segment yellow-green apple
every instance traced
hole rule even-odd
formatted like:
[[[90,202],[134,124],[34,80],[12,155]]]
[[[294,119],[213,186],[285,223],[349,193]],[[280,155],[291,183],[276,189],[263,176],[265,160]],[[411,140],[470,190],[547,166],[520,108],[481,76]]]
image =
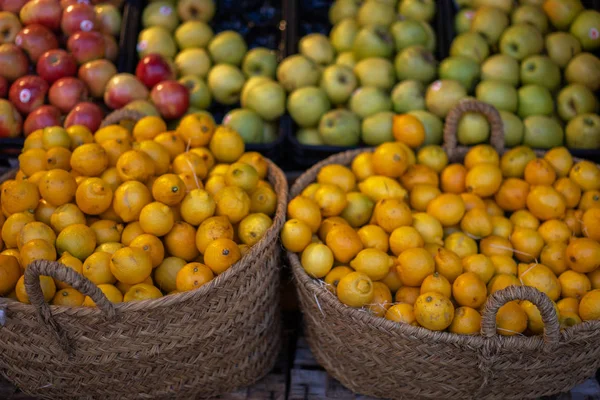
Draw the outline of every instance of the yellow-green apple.
[[[594,113],[593,113],[579,115],[569,122],[566,128],[566,143],[569,148],[580,149],[591,149],[596,150],[600,148],[600,117]]]
[[[277,78],[286,91],[290,92],[304,86],[315,86],[319,81],[321,74],[319,67],[314,62],[302,55],[297,54],[286,58],[279,65],[276,72]]]
[[[576,84],[571,84],[563,88],[558,95],[557,100],[557,110],[560,117],[565,121],[569,121],[579,115],[597,112],[598,108],[598,102],[593,92],[584,85],[575,83]]]
[[[220,103],[227,105],[231,105],[236,103],[239,101],[242,88],[244,84],[245,80],[243,73],[235,66],[228,64],[216,64],[210,71],[208,75],[208,85],[214,98]]]
[[[560,68],[565,68],[571,59],[582,51],[581,44],[578,39],[569,33],[565,32],[555,32],[546,36],[545,43],[546,51],[551,60]]]
[[[353,92],[349,101],[349,106],[352,112],[353,112],[359,117],[363,119],[382,111],[391,111],[392,107],[392,102],[389,96],[386,92],[378,88],[365,86],[367,87],[360,87]]]
[[[342,104],[346,103],[357,86],[358,82],[356,77],[350,68],[340,65],[331,65],[324,69],[321,80],[320,85],[327,95],[330,101],[334,104]]]
[[[177,3],[177,9],[180,19],[184,21],[195,20],[199,20],[205,22],[210,22],[215,14],[215,5],[214,0],[179,0]]]
[[[262,83],[254,86],[248,91],[244,107],[248,108],[256,112],[266,121],[273,121],[282,116],[285,112],[285,91],[279,83],[272,81],[266,81]]]
[[[390,60],[378,57],[374,57],[361,60],[356,65],[353,70],[359,81],[361,86],[374,86],[389,91],[394,85],[396,81],[396,73],[393,65]]]
[[[95,11],[97,20],[100,25],[100,29],[103,33],[112,35],[113,36],[118,36],[120,33],[122,21],[122,17],[120,12],[118,8],[111,4],[99,4],[94,6]]]
[[[214,35],[213,29],[206,23],[202,21],[186,21],[175,30],[175,40],[179,49],[194,48],[206,48]]]
[[[152,26],[161,26],[172,32],[179,26],[179,20],[175,6],[171,1],[162,1],[152,1],[145,7],[142,13],[142,24],[145,29]]]
[[[412,46],[407,48],[406,48],[396,55],[394,62],[397,77],[399,81],[408,80],[417,80],[425,84],[427,84],[436,78],[437,70],[437,63],[432,53],[422,46]]]
[[[215,63],[225,63],[240,66],[243,59],[247,51],[247,45],[243,37],[237,32],[229,30],[215,35],[209,44],[208,48],[211,57]]]
[[[321,119],[318,130],[323,142],[328,145],[339,146],[354,146],[358,144],[360,138],[361,126],[360,120],[358,116],[352,112],[346,109],[338,109],[327,112]]]
[[[580,83],[586,86],[593,91],[596,91],[600,89],[600,59],[593,54],[584,52],[577,55],[570,61],[565,70],[565,78],[570,83]]]
[[[388,58],[392,56],[395,46],[393,37],[386,28],[378,26],[365,26],[357,34],[354,41],[352,50],[356,60],[372,57],[379,57]]]
[[[514,58],[505,54],[496,54],[488,58],[481,66],[481,80],[493,80],[505,82],[515,87],[519,86],[520,78],[520,67],[518,61]]]
[[[190,107],[200,110],[206,109],[210,106],[212,99],[209,87],[204,80],[194,75],[186,75],[177,80],[187,88],[189,92],[190,102]]]
[[[422,82],[415,80],[404,80],[396,85],[391,92],[391,97],[393,105],[393,110],[397,113],[406,113],[413,110],[425,110],[425,88]]]
[[[105,59],[100,59],[86,63],[79,67],[78,78],[85,83],[89,90],[92,97],[97,98],[102,98],[104,94],[108,82],[113,76],[117,74],[117,68],[109,61]]]
[[[524,119],[530,116],[539,115],[546,115],[548,116],[552,114],[554,110],[554,101],[551,92],[546,87],[534,84],[522,86],[518,91],[518,115]]]
[[[15,137],[21,134],[22,126],[23,122],[21,116],[17,110],[10,101],[4,99],[0,99],[0,138]]]
[[[0,11],[0,44],[7,43],[13,43],[15,39],[17,34],[22,28],[21,22],[18,17],[14,14],[10,12],[6,11]]]
[[[147,55],[155,53],[171,59],[176,56],[177,50],[175,42],[170,32],[164,28],[159,26],[155,26],[153,27],[147,28],[141,31],[138,37],[137,49],[140,59]]]
[[[300,127],[307,128],[316,127],[324,114],[331,109],[331,105],[326,93],[323,89],[316,87],[304,87],[296,90],[290,94],[287,100],[287,110],[292,118]]]
[[[20,77],[26,75],[29,69],[29,60],[25,53],[17,46],[13,44],[2,44],[0,47],[0,75],[4,77],[9,81],[13,81]]]
[[[277,58],[274,51],[263,47],[257,47],[247,52],[242,62],[242,70],[247,77],[258,76],[265,76],[274,78],[275,76],[277,65]]]
[[[584,8],[580,0],[546,0],[543,4],[543,8],[551,23],[558,30],[566,30],[571,24],[578,14],[584,10]]]
[[[181,75],[196,75],[202,78],[206,77],[212,65],[211,59],[208,53],[205,49],[195,48],[189,48],[183,50],[177,54],[174,61],[178,72]]]
[[[427,109],[440,118],[445,118],[448,113],[459,101],[467,96],[466,90],[459,81],[449,80],[437,80],[428,87],[425,98]]]
[[[118,109],[123,107],[134,100],[145,100],[149,97],[149,92],[145,85],[134,75],[127,73],[119,73],[114,76],[108,81],[104,95],[105,104],[112,109]]]
[[[260,143],[262,142],[264,127],[264,123],[261,117],[254,111],[246,109],[233,109],[224,116],[222,124],[231,128],[240,134],[245,143]]]

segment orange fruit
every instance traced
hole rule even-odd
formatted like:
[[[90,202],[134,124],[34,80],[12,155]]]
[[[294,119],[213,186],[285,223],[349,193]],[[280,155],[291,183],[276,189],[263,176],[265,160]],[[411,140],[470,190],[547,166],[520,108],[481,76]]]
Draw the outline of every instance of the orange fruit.
[[[562,242],[566,242],[572,237],[572,233],[567,224],[563,221],[557,219],[553,219],[547,221],[540,225],[538,231],[542,237],[545,243],[555,242],[557,241]]]
[[[517,302],[510,302],[500,307],[496,315],[497,333],[504,336],[510,336],[517,335],[523,332],[527,329],[528,321],[527,315],[525,312]]]
[[[350,265],[353,269],[366,275],[374,281],[380,280],[384,278],[388,275],[390,269],[394,264],[394,260],[387,254],[379,250],[371,248],[372,249],[362,249],[350,263]]]
[[[472,193],[461,193],[460,195],[464,202],[466,211],[469,211],[476,208],[486,210],[486,203],[478,196]]]
[[[61,147],[57,147],[47,150],[46,154],[48,169],[61,169],[67,171],[71,170],[70,165],[71,151],[65,148]]]
[[[561,329],[566,329],[575,325],[583,322],[577,313],[567,312],[566,313],[560,314],[559,317],[559,321]]]
[[[354,228],[358,228],[368,223],[371,219],[375,203],[365,194],[357,192],[348,192],[346,196],[347,205],[346,206],[340,215],[343,218]]]
[[[186,195],[185,186],[184,182],[182,181],[180,177],[174,174],[165,174],[158,177],[154,182],[152,186],[152,194],[155,200],[170,206],[174,206],[180,203]]]
[[[415,228],[411,226],[401,226],[403,227],[396,228],[391,234],[389,238],[389,246],[393,254],[397,256],[401,254],[404,251],[410,248],[422,248],[425,243],[419,232]]]
[[[491,146],[487,144],[480,144],[475,146],[474,146],[469,150],[465,156],[464,161],[464,165],[467,169],[471,169],[477,165],[482,164],[491,164],[499,166],[500,162],[499,156],[495,149]]]
[[[199,156],[203,161],[209,171],[215,165],[215,161],[214,157],[208,148],[201,147],[199,148],[194,148],[190,149],[190,152],[195,154]],[[251,164],[256,168],[260,168],[261,165],[259,161],[255,162],[251,162],[246,159],[247,163]],[[246,154],[253,154],[253,152],[245,153]],[[261,174],[259,171],[259,177]],[[241,156],[240,160],[243,158]]]
[[[129,150],[120,156],[116,164],[117,172],[122,181],[127,182],[125,181],[135,180],[144,183],[155,173],[154,162],[146,153],[140,150]]]
[[[451,284],[446,278],[439,273],[435,272],[436,273],[430,275],[426,277],[422,284],[420,289],[420,293],[423,294],[429,292],[434,292],[439,293],[448,298],[450,298],[452,293],[451,292],[452,289]]]
[[[261,213],[256,213],[254,214],[250,214],[241,221],[238,226],[238,236],[241,241],[244,244],[252,246],[260,241],[272,224],[272,219],[266,215]]]
[[[426,145],[419,150],[417,154],[417,160],[419,164],[425,165],[432,169],[437,173],[441,173],[448,164],[448,157],[446,153],[442,147],[437,145]]]
[[[545,153],[544,158],[553,167],[556,172],[558,177],[561,178],[567,176],[570,170],[573,165],[573,159],[568,149],[564,147],[556,147],[551,149]]]
[[[327,274],[324,279],[327,289],[334,294],[336,294],[337,286],[342,278],[346,275],[355,271],[351,268],[346,266],[339,266],[331,269]]]
[[[131,138],[129,130],[124,127],[120,125],[109,125],[99,129],[95,132],[94,137],[96,143],[102,143],[108,140],[115,139],[129,139]]]
[[[445,248],[452,251],[458,255],[461,259],[469,255],[473,254],[477,254],[477,243],[471,238],[461,232],[454,232],[444,239],[444,245]]]
[[[584,212],[592,208],[600,208],[600,191],[596,190],[592,190],[588,191],[584,191],[582,195],[580,201],[578,205],[578,209],[584,211]]]
[[[319,207],[322,216],[327,217],[340,215],[344,210],[348,203],[346,197],[346,193],[338,186],[330,184],[321,184],[314,194],[314,201]]]
[[[498,191],[495,195],[495,200],[502,209],[508,211],[514,211],[526,208],[526,202],[530,187],[526,181],[516,178],[509,178],[503,181]]]
[[[493,164],[477,164],[468,171],[465,179],[466,189],[468,192],[473,193],[483,198],[494,195],[499,189],[502,182],[502,173],[499,167]]]
[[[56,240],[56,248],[59,254],[68,253],[82,261],[89,257],[93,252],[96,247],[96,236],[93,230],[84,224],[74,224],[68,226],[60,232]]]
[[[24,176],[30,176],[39,171],[44,171],[48,169],[46,153],[45,149],[31,149],[23,152],[18,158],[21,171],[26,175]]]
[[[153,269],[155,268],[164,260],[165,250],[162,241],[155,236],[148,234],[143,234],[137,237],[128,245],[131,247],[140,249],[146,252],[150,257]]]
[[[254,167],[245,163],[237,162],[230,165],[225,176],[225,183],[229,186],[236,186],[250,192],[257,187],[259,180],[258,173]]]
[[[52,126],[43,128],[42,135],[42,142],[45,149],[47,150],[51,148],[58,147],[70,148],[71,141],[70,137],[64,128],[57,126]]]
[[[564,199],[562,195],[550,186],[538,185],[532,188],[527,196],[527,207],[534,216],[542,220],[548,220],[562,217],[566,211],[566,207]]]
[[[533,264],[519,264],[518,269],[518,277],[522,284],[524,285],[533,287],[545,293],[551,300],[556,301],[560,296],[561,288],[559,280],[549,268],[542,264],[531,263]]]
[[[125,247],[118,250],[112,255],[110,262],[110,270],[117,280],[124,283],[134,285],[142,282],[150,276],[152,271],[152,261],[150,255],[142,249],[130,247]]]
[[[174,256],[165,258],[161,263],[154,271],[154,279],[156,286],[164,292],[168,293],[174,290],[177,290],[176,283],[177,273],[186,265],[186,261],[183,259]]]
[[[206,146],[210,142],[216,127],[215,126],[215,122],[209,114],[191,113],[193,114],[186,115],[180,122],[176,132],[189,147],[197,147]]]
[[[339,186],[345,192],[349,192],[355,190],[356,186],[356,179],[352,171],[347,167],[337,164],[331,164],[325,166],[320,169],[317,175],[317,182],[320,184],[331,184]]]
[[[123,302],[138,301],[153,299],[156,299],[162,297],[162,293],[159,289],[152,285],[144,283],[140,283],[132,286],[125,294],[123,298]]]
[[[530,161],[526,166],[524,173],[524,177],[527,182],[531,185],[552,185],[556,179],[556,173],[553,167],[546,160],[538,158]]]
[[[77,205],[84,213],[92,215],[98,215],[107,210],[111,205],[113,194],[111,189],[106,182],[99,178],[87,178],[79,185],[76,191],[75,197]]]
[[[594,208],[588,210],[583,214],[582,227],[582,231],[585,236],[592,239],[596,241],[600,241],[600,208]]]
[[[185,195],[181,203],[181,215],[184,221],[192,225],[196,226],[200,224],[209,217],[213,216],[216,208],[216,204],[209,194],[205,190],[199,189],[194,189]]]
[[[18,181],[10,180],[3,183],[1,187],[1,192],[0,201],[2,209],[6,216],[25,211],[33,212],[37,206],[40,199],[39,191],[37,186],[27,181]]]
[[[502,218],[505,214],[504,210],[503,210],[493,199],[489,198],[484,200],[485,208],[488,214],[492,217],[497,216]]]
[[[395,292],[402,286],[402,283],[398,274],[395,267],[391,267],[393,268],[390,268],[388,274],[382,279],[379,281],[387,285],[390,290],[390,291]],[[397,260],[391,259],[395,263]]]
[[[133,128],[132,134],[136,141],[140,142],[144,140],[150,140],[155,138],[159,134],[167,131],[167,126],[163,119],[157,116],[145,116],[136,123]]]
[[[40,276],[39,278],[44,300],[48,303],[53,299],[56,292],[56,288],[54,282],[52,278],[48,276]],[[19,301],[26,304],[31,304],[25,288],[24,280],[24,276],[21,276],[18,281],[15,288],[16,296]]]
[[[576,238],[571,240],[566,249],[565,254],[567,266],[575,272],[584,273],[594,272],[600,265],[600,243],[590,238]]]
[[[513,247],[511,243],[508,239],[498,236],[493,235],[480,240],[480,252],[484,255],[489,257],[495,255],[506,256],[513,257]]]
[[[195,240],[196,236],[196,229],[192,226],[184,222],[176,222],[171,230],[164,238],[164,245],[166,248],[168,254],[179,258],[189,262],[192,261],[198,257],[200,253],[196,246]]]
[[[583,212],[580,210],[567,210],[562,220],[566,223],[568,227],[571,231],[574,236],[582,236],[582,224]]]
[[[286,221],[281,232],[281,239],[282,243],[287,250],[297,253],[301,252],[311,243],[312,237],[312,233],[309,226],[300,220],[293,219]]]
[[[583,191],[600,190],[600,170],[597,165],[589,161],[584,160],[576,163],[570,171],[569,176],[574,182],[580,186]]]
[[[480,279],[486,284],[490,281],[496,271],[490,259],[486,256],[482,254],[473,254],[467,256],[462,259],[463,268],[465,272],[472,272],[479,276]]]
[[[27,150],[31,148],[43,148],[43,139],[42,141],[43,133],[43,129],[38,129],[26,136],[23,149]]]
[[[73,125],[65,129],[67,133],[70,138],[70,142],[71,144],[70,149],[73,150],[81,145],[89,143],[93,143],[94,140],[92,132],[84,125]]]
[[[347,225],[340,224],[333,227],[327,235],[325,241],[327,245],[331,250],[336,260],[342,263],[349,263],[363,248],[362,243],[357,233],[354,229]]]
[[[373,201],[377,201],[385,199],[405,199],[408,193],[400,184],[397,180],[383,176],[372,176],[361,182],[358,185],[360,191],[370,197]]]
[[[376,225],[366,225],[361,228],[357,232],[362,243],[364,248],[375,248],[384,252],[387,252],[389,248],[389,236],[380,226]]]
[[[208,245],[204,253],[204,262],[216,275],[220,274],[224,272],[239,260],[241,259],[241,254],[237,244],[230,239],[225,238],[221,238],[213,241]]]
[[[256,152],[245,152],[238,160],[238,162],[247,164],[252,166],[257,172],[260,179],[265,179],[267,176],[269,165],[267,161],[260,153]]]
[[[4,249],[0,254],[1,255],[9,256],[14,257],[17,261],[21,269],[21,271],[24,271],[24,267],[21,263],[21,258],[20,253],[18,249]]]
[[[153,162],[154,166],[154,175],[161,175],[165,174],[169,171],[170,163],[170,155],[168,151],[165,147],[158,143],[152,140],[146,140],[141,142],[134,145],[137,150],[140,150],[148,155]]]
[[[123,183],[118,175],[117,171],[115,167],[111,167],[104,171],[100,177],[107,183],[113,192],[114,193],[119,186]]]
[[[413,190],[410,193],[410,205],[412,209],[419,211],[425,211],[427,207],[430,202],[441,194],[440,190],[436,187],[431,185],[419,184],[414,186]]]
[[[212,217],[202,222],[197,231],[196,236],[196,245],[198,250],[203,254],[210,243],[215,240],[221,238],[233,239],[234,234],[232,225],[226,217],[220,216]]]
[[[323,244],[317,243],[310,243],[303,251],[301,255],[301,264],[308,275],[317,278],[325,277],[331,270],[334,261],[333,254],[330,248]]]
[[[15,289],[17,283],[21,275],[21,270],[19,262],[16,257],[0,254],[0,296],[4,296],[11,292]]]
[[[525,300],[520,302],[520,305],[523,310],[526,313],[528,320],[527,326],[530,332],[536,335],[542,335],[544,328],[544,323],[540,313],[537,307],[532,303]]]
[[[404,303],[412,305],[416,302],[416,300],[420,295],[420,287],[401,286],[395,293],[394,299],[396,303]]]
[[[219,162],[231,163],[236,161],[243,155],[245,147],[241,136],[231,128],[223,126],[218,126],[214,132],[209,144],[209,148],[215,157]]]
[[[494,266],[496,275],[501,274],[517,275],[517,265],[512,256],[493,255],[489,257]]]
[[[493,235],[499,236],[504,238],[508,238],[512,233],[513,229],[513,225],[511,221],[507,218],[503,217],[492,216],[491,219],[493,227],[492,234]]]
[[[98,245],[109,242],[121,242],[121,235],[124,229],[123,225],[111,220],[99,220],[90,225],[90,227],[94,233],[96,237],[96,242]]]
[[[588,277],[584,274],[569,270],[567,270],[561,274],[558,278],[561,286],[561,297],[571,297],[575,298],[580,299],[588,292],[592,290],[591,283]]]
[[[140,212],[139,221],[141,226],[145,233],[148,233],[157,236],[164,236],[171,230],[175,222],[173,212],[167,205],[159,202],[153,202],[144,206]]]
[[[414,305],[414,310],[417,321],[421,326],[434,331],[443,331],[450,325],[454,317],[454,307],[449,299],[440,293],[432,292],[426,292],[418,297]]]
[[[369,177],[375,175],[373,167],[373,154],[369,152],[365,152],[356,156],[353,160],[351,164],[351,169],[354,175],[358,181],[363,181]]]
[[[191,152],[188,152],[177,155],[173,161],[172,168],[173,172],[177,174],[191,174],[192,176],[196,176],[201,179],[205,178],[207,174],[207,168],[202,158],[196,154]]]
[[[75,307],[82,306],[85,296],[76,290],[72,288],[65,288],[57,291],[51,303],[54,305],[60,306]]]
[[[384,143],[376,148],[373,154],[372,163],[375,174],[393,178],[400,178],[409,166],[408,157],[404,147],[397,143],[389,142],[391,143]]]
[[[390,308],[392,301],[392,295],[389,288],[383,283],[379,282],[373,282],[373,300],[367,307],[372,314],[379,317],[384,317],[388,308]]]
[[[559,314],[562,314],[567,312],[571,312],[577,314],[578,314],[579,310],[579,300],[575,298],[564,298],[560,300],[556,303],[556,304]]]
[[[490,280],[487,286],[487,290],[490,295],[495,292],[506,288],[510,286],[521,286],[521,282],[515,275],[509,274],[497,274]]]
[[[389,233],[401,226],[410,226],[413,218],[411,211],[408,205],[402,201],[397,199],[384,199],[377,202],[373,211],[372,221]]]
[[[18,244],[17,242],[17,238],[20,232],[25,225],[29,223],[34,221],[34,214],[27,212],[20,212],[10,215],[6,220],[2,226],[2,238],[7,248],[17,248]]]
[[[599,289],[600,287],[600,269],[596,269],[596,270],[587,274],[587,275],[590,280],[592,287],[592,289]]]
[[[460,226],[464,233],[477,238],[484,238],[490,235],[493,230],[493,226],[491,218],[486,210],[476,208],[466,212],[460,222]]]
[[[433,199],[428,205],[427,212],[430,216],[431,215],[441,222],[443,226],[450,226],[458,224],[465,214],[465,207],[462,198],[458,195],[450,193],[445,193]]]
[[[451,283],[453,283],[457,277],[463,273],[463,268],[461,260],[456,253],[453,252],[444,248],[440,248],[437,252],[434,257],[435,267],[435,271],[445,278]]]
[[[581,300],[579,306],[579,315],[583,321],[596,320],[600,320],[600,289],[596,289],[587,293]]]
[[[412,191],[415,186],[421,184],[425,184],[437,187],[439,186],[439,179],[438,175],[434,170],[429,167],[425,165],[419,164],[410,165],[404,174],[400,178],[401,183],[407,190]]]
[[[47,172],[48,171],[39,171],[28,177],[26,177],[23,175],[21,170],[18,171],[15,180],[21,181],[25,180],[37,186],[39,186],[40,181],[44,178]]]
[[[458,307],[455,311],[454,318],[448,329],[451,333],[467,335],[475,335],[479,333],[481,329],[481,316],[478,311],[470,307],[462,306],[464,307]]]
[[[126,246],[122,243],[118,242],[108,242],[100,245],[95,249],[95,253],[101,251],[106,252],[111,254]]]
[[[126,225],[122,233],[121,237],[121,241],[126,247],[138,236],[145,233],[144,232],[138,220],[130,223]]]
[[[337,286],[337,294],[338,298],[342,303],[352,307],[359,308],[372,303],[374,296],[374,290],[373,283],[367,275],[359,272],[351,272],[340,279],[340,280]]]
[[[250,206],[250,199],[247,193],[241,188],[233,186],[228,186],[218,192],[214,199],[216,203],[216,215],[221,216],[227,216],[231,223],[239,223],[244,217],[248,215]]]
[[[177,135],[173,132],[165,132],[157,135],[153,140],[158,143],[164,147],[169,153],[171,160],[172,160],[178,155],[186,151],[186,143]]]
[[[54,206],[59,206],[71,202],[74,198],[77,187],[74,177],[67,171],[60,169],[56,169],[46,172],[43,179],[39,182],[38,187],[41,197]]]
[[[197,262],[193,262],[185,265],[178,270],[175,280],[176,290],[182,292],[196,289],[211,281],[214,277],[213,271],[205,265]]]
[[[441,188],[443,192],[459,194],[466,191],[466,181],[467,169],[461,164],[451,164],[445,167],[440,176]]]
[[[271,187],[258,187],[250,193],[250,212],[255,213],[261,212],[265,214],[270,216],[274,216],[277,206],[277,195]]]
[[[414,308],[412,304],[402,303],[393,305],[386,311],[385,316],[386,319],[392,321],[401,323],[405,323],[414,326],[419,326],[414,313]]]
[[[123,296],[121,292],[114,285],[110,284],[101,284],[97,286],[111,303],[119,303],[123,302]],[[88,296],[86,296],[82,305],[82,306],[87,307],[95,307],[96,305],[94,301]]]
[[[57,261],[66,267],[70,268],[83,275],[83,265],[82,261],[71,255],[67,252],[64,252],[61,257]],[[55,279],[56,288],[61,289],[68,288],[71,286]]]
[[[59,233],[67,227],[67,226],[75,224],[86,224],[86,219],[84,214],[75,204],[67,203],[69,204],[64,204],[56,208],[55,212],[52,214],[50,222],[52,227],[54,231]]]
[[[109,165],[109,157],[105,150],[100,144],[94,143],[88,143],[75,148],[71,156],[70,164],[72,169],[84,176],[91,177],[99,176]]]
[[[543,237],[535,230],[527,228],[515,228],[515,229],[510,239],[514,249],[515,257],[522,262],[531,262],[538,258],[544,245]]]
[[[56,235],[52,229],[48,226],[40,222],[34,221],[26,224],[21,230],[18,235],[17,240],[17,244],[20,249],[25,243],[35,239],[40,239],[44,240],[50,244],[54,245],[56,239]]]
[[[117,163],[120,156],[133,148],[132,144],[129,140],[125,139],[112,139],[106,141],[101,144],[102,147],[105,151],[108,157],[108,167],[115,167]]]
[[[573,208],[577,207],[580,201],[582,195],[581,190],[577,184],[569,178],[563,177],[554,182],[553,186],[555,190],[563,196],[565,202],[566,208]]]
[[[457,277],[452,286],[452,291],[454,298],[459,305],[466,306],[477,309],[483,305],[487,298],[487,289],[485,283],[481,280],[477,274],[470,272],[465,272]]]
[[[340,224],[344,225],[349,226],[346,220],[340,217],[330,217],[325,219],[324,219],[320,227],[318,232],[318,236],[321,241],[325,241],[328,234],[334,226],[340,225]]]
[[[404,143],[411,148],[415,149],[422,145],[425,139],[425,128],[419,119],[412,115],[408,114],[398,114],[393,116],[392,131],[394,137],[396,141]]]
[[[433,257],[428,251],[422,248],[414,248],[406,250],[398,256],[398,265],[396,266],[397,272],[403,284],[409,286],[420,286],[426,277],[434,273],[435,271],[435,263]]]
[[[111,254],[104,252],[97,252],[90,255],[83,264],[81,273],[93,283],[97,285],[102,284],[114,284],[116,280],[111,271],[110,264],[111,258]]]
[[[536,230],[540,227],[540,222],[530,211],[526,210],[519,210],[511,214],[510,219],[515,228],[524,228]]]

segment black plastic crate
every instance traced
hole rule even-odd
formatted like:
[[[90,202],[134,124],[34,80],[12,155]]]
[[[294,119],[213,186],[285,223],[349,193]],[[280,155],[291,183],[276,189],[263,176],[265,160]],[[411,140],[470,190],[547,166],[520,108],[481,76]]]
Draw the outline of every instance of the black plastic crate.
[[[286,56],[298,53],[298,44],[301,38],[310,33],[320,33],[328,35],[332,27],[329,21],[329,9],[335,0],[287,0],[289,7],[285,16],[288,26]],[[297,166],[303,168],[308,167],[334,154],[351,149],[369,147],[362,143],[355,147],[351,147],[320,145],[303,145],[297,140],[295,135],[297,128],[291,117],[286,116],[286,121],[282,120],[282,124],[285,128],[293,162]],[[434,54],[438,62],[447,57],[447,50],[450,45],[446,43],[449,33],[443,20],[447,14],[445,10],[448,0],[438,0],[436,15],[431,25],[436,35],[436,48]]]
[[[227,30],[235,30],[244,37],[249,49],[257,47],[265,47],[276,51],[279,61],[285,56],[287,27],[284,17],[287,2],[278,0],[215,0],[216,12],[210,24],[215,34]],[[136,48],[139,32],[143,29],[141,19],[144,8],[149,2],[144,0],[127,0],[125,6],[127,31],[124,46],[128,55],[125,72],[135,73],[135,69],[139,60]],[[259,152],[276,163],[283,158],[283,149],[286,134],[279,125],[279,136],[275,142],[266,144],[246,144],[246,150]],[[226,113],[241,106],[239,104],[229,105],[224,105],[213,102],[207,111],[211,113],[219,124]]]

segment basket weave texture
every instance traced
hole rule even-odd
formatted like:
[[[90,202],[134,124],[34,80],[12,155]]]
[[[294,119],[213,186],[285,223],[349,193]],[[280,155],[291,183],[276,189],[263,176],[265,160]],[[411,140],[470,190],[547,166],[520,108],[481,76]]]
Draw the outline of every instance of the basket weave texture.
[[[269,161],[268,179],[277,193],[278,203],[273,223],[263,238],[236,264],[207,284],[196,290],[167,296],[154,300],[116,304],[110,303],[96,286],[81,275],[55,262],[37,261],[28,266],[25,273],[25,286],[32,304],[28,305],[0,297],[0,373],[26,393],[46,399],[64,399],[75,398],[98,399],[203,398],[212,397],[253,383],[268,373],[276,361],[281,339],[279,299],[280,249],[278,235],[285,218],[288,187],[285,177],[279,168]],[[49,306],[44,302],[38,279],[38,275],[48,275],[68,283],[94,300],[98,308]],[[5,180],[14,177],[15,170],[0,179]]]
[[[288,252],[287,257],[292,269],[304,317],[307,340],[318,362],[334,377],[351,390],[370,396],[399,399],[519,399],[534,398],[566,391],[594,374],[600,366],[600,321],[589,321],[561,331],[553,304],[545,294],[532,287],[515,286],[496,292],[488,298],[482,317],[481,335],[470,336],[434,331],[390,321],[342,304],[320,281],[310,278],[301,265],[298,255]],[[508,337],[497,335],[495,316],[501,305],[513,300],[529,300],[537,306],[545,324],[544,335],[531,337]],[[502,126],[498,111],[480,102],[465,101],[452,110],[447,119],[445,137],[453,135],[461,113],[477,111],[486,115],[492,127],[492,138],[502,137]],[[324,165],[339,164],[349,166],[356,155],[374,149],[360,149],[337,154],[312,167],[296,181],[291,190],[291,197],[298,195],[308,185],[316,180],[317,173]],[[451,162],[460,162],[466,152],[457,146],[455,141],[446,144]],[[491,142],[497,149],[502,150],[497,139]]]

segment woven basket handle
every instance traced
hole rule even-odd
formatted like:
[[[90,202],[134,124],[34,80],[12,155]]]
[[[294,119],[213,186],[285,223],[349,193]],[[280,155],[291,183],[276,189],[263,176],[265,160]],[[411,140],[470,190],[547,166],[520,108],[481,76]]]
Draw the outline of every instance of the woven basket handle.
[[[39,279],[40,276],[49,276],[70,285],[83,294],[88,296],[95,302],[97,307],[106,315],[110,318],[116,317],[116,311],[113,305],[98,287],[82,275],[58,262],[52,262],[44,260],[36,260],[27,266],[24,275],[25,288],[31,304],[36,308],[38,318],[41,324],[47,326],[56,336],[59,344],[68,354],[72,354],[74,349],[64,332],[53,317],[49,305],[45,302]]]
[[[458,125],[463,114],[470,112],[475,112],[483,114],[487,119],[490,125],[490,145],[501,155],[504,147],[504,132],[503,123],[499,113],[496,108],[486,103],[470,99],[460,101],[455,107],[453,107],[446,117],[444,128],[444,142],[443,146],[451,160],[458,145],[457,140],[457,133]]]
[[[145,115],[137,111],[133,110],[123,109],[118,110],[114,111],[105,117],[101,124],[101,127],[105,127],[111,125],[117,125],[126,120],[131,120],[129,121],[137,122],[142,119]]]
[[[509,286],[508,288],[497,291],[490,295],[485,305],[482,315],[482,323],[481,332],[483,336],[491,337],[496,335],[496,315],[499,309],[508,302],[515,300],[527,300],[534,304],[538,309],[541,315],[544,325],[544,340],[548,343],[554,344],[559,342],[560,334],[560,327],[556,310],[550,298],[544,293],[535,288],[528,286]]]

